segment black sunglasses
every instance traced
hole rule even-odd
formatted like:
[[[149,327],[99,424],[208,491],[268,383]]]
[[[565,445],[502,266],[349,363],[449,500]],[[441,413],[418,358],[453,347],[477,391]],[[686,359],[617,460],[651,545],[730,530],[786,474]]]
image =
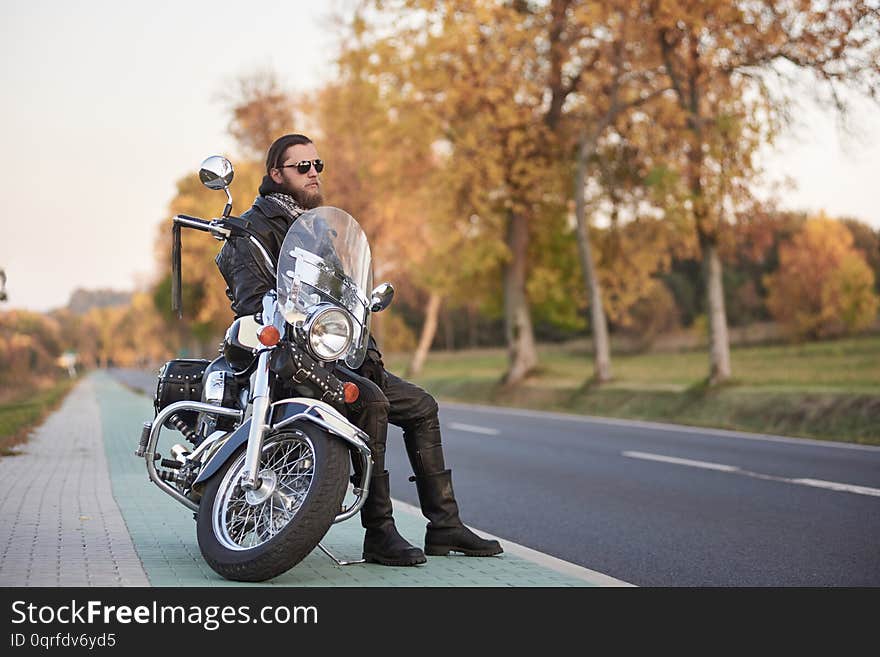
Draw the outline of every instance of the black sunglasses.
[[[325,167],[322,159],[316,159],[313,161],[306,160],[292,164],[280,165],[276,168],[284,168],[295,167],[300,174],[307,174],[310,170],[313,163],[317,173],[321,173]]]

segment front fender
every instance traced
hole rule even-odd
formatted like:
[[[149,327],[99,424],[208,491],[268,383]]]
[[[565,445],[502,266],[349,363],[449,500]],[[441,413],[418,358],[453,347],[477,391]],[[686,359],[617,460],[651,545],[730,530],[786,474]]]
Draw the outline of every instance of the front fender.
[[[327,403],[318,400],[303,398],[294,398],[277,401],[270,406],[270,420],[268,430],[280,429],[301,420],[316,424],[329,433],[342,439],[357,450],[366,461],[370,461],[371,454],[366,442],[367,438],[366,434],[350,423]],[[192,486],[195,486],[205,482],[219,470],[241,445],[246,443],[249,435],[251,419],[248,419],[233,432],[202,469]]]

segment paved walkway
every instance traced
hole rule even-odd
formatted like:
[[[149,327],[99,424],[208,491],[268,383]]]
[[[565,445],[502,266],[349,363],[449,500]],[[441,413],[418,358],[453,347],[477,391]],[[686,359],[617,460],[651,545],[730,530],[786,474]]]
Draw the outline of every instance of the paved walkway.
[[[94,379],[88,378],[77,385],[56,413],[50,416],[21,449],[23,453],[0,459],[0,586],[147,586],[149,582],[111,491]]]
[[[105,373],[94,373],[79,384],[63,404],[24,446],[24,454],[0,460],[0,586],[249,586],[221,579],[206,565],[199,552],[192,513],[148,482],[143,460],[133,455],[142,422],[153,417],[151,400],[118,384]],[[411,568],[395,568],[369,564],[338,567],[317,549],[292,570],[261,585],[282,586],[465,586],[469,587],[532,586],[538,587],[623,585],[617,580],[502,540],[506,553],[494,558],[429,557],[427,565]],[[356,518],[333,526],[322,544],[342,558],[359,558],[363,532]],[[424,518],[409,505],[395,503],[395,518],[400,532],[416,545],[424,536]],[[175,434],[170,434],[158,448],[166,453]]]

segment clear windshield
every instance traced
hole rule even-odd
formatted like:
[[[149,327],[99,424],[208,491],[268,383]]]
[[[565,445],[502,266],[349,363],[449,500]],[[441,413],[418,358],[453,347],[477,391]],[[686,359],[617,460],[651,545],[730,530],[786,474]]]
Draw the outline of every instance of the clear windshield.
[[[330,303],[346,310],[352,321],[354,332],[352,344],[344,359],[349,368],[360,367],[365,354],[369,335],[369,298],[372,288],[371,252],[366,236],[356,220],[349,214],[335,207],[322,206],[306,212],[295,221],[287,233],[281,249],[278,266],[277,285],[278,300],[286,320],[293,324],[303,320],[314,306],[321,303]]]

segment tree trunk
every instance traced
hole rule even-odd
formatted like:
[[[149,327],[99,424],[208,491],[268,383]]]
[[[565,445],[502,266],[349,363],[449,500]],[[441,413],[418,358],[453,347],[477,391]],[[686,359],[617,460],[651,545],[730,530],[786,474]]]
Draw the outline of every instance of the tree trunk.
[[[505,385],[512,385],[520,382],[533,370],[537,363],[537,355],[526,291],[526,270],[528,239],[528,225],[526,217],[520,213],[510,212],[509,217],[507,243],[512,257],[505,267],[504,283],[505,334],[508,347],[509,367],[502,380]]]
[[[722,265],[717,246],[717,241],[720,219],[712,216],[703,193],[702,177],[704,165],[703,148],[703,138],[699,117],[696,112],[697,105],[694,99],[691,109],[692,113],[691,144],[689,155],[689,184],[692,200],[696,229],[702,254],[702,268],[706,294],[706,308],[708,324],[709,356],[710,366],[709,385],[716,385],[729,379],[731,375],[728,328],[724,301]],[[692,97],[697,98],[696,81],[691,80]]]
[[[577,165],[575,173],[574,188],[577,239],[585,287],[589,292],[592,336],[594,351],[594,379],[598,384],[612,380],[610,349],[607,322],[602,301],[601,290],[594,264],[589,234],[584,195],[587,161],[596,148],[596,140],[591,138],[583,138],[578,151]]]
[[[701,246],[703,254],[703,269],[706,291],[709,339],[710,370],[709,385],[717,384],[729,379],[731,375],[728,329],[724,299],[722,269],[722,263],[715,243],[709,240],[701,240]]]
[[[710,367],[709,384],[714,385],[730,379],[731,374],[728,331],[723,290],[722,265],[717,248],[717,237],[721,217],[712,217],[703,193],[702,179],[705,165],[704,154],[703,118],[700,112],[701,89],[699,84],[700,54],[697,41],[693,40],[690,45],[691,71],[687,79],[687,99],[679,91],[679,97],[683,108],[689,113],[688,126],[691,135],[689,155],[689,183],[693,204],[696,227],[703,258],[702,265],[706,291]]]
[[[477,333],[477,329],[475,313],[473,307],[469,304],[466,309],[466,314],[468,326],[468,345],[472,350],[478,346]]]
[[[428,303],[422,328],[419,342],[407,372],[407,377],[412,377],[418,375],[421,371],[436,333],[440,308],[442,299],[440,295],[435,292],[431,292]]]
[[[447,314],[443,317],[444,339],[444,343],[446,351],[453,351],[456,349],[455,344],[455,328],[451,316]]]

